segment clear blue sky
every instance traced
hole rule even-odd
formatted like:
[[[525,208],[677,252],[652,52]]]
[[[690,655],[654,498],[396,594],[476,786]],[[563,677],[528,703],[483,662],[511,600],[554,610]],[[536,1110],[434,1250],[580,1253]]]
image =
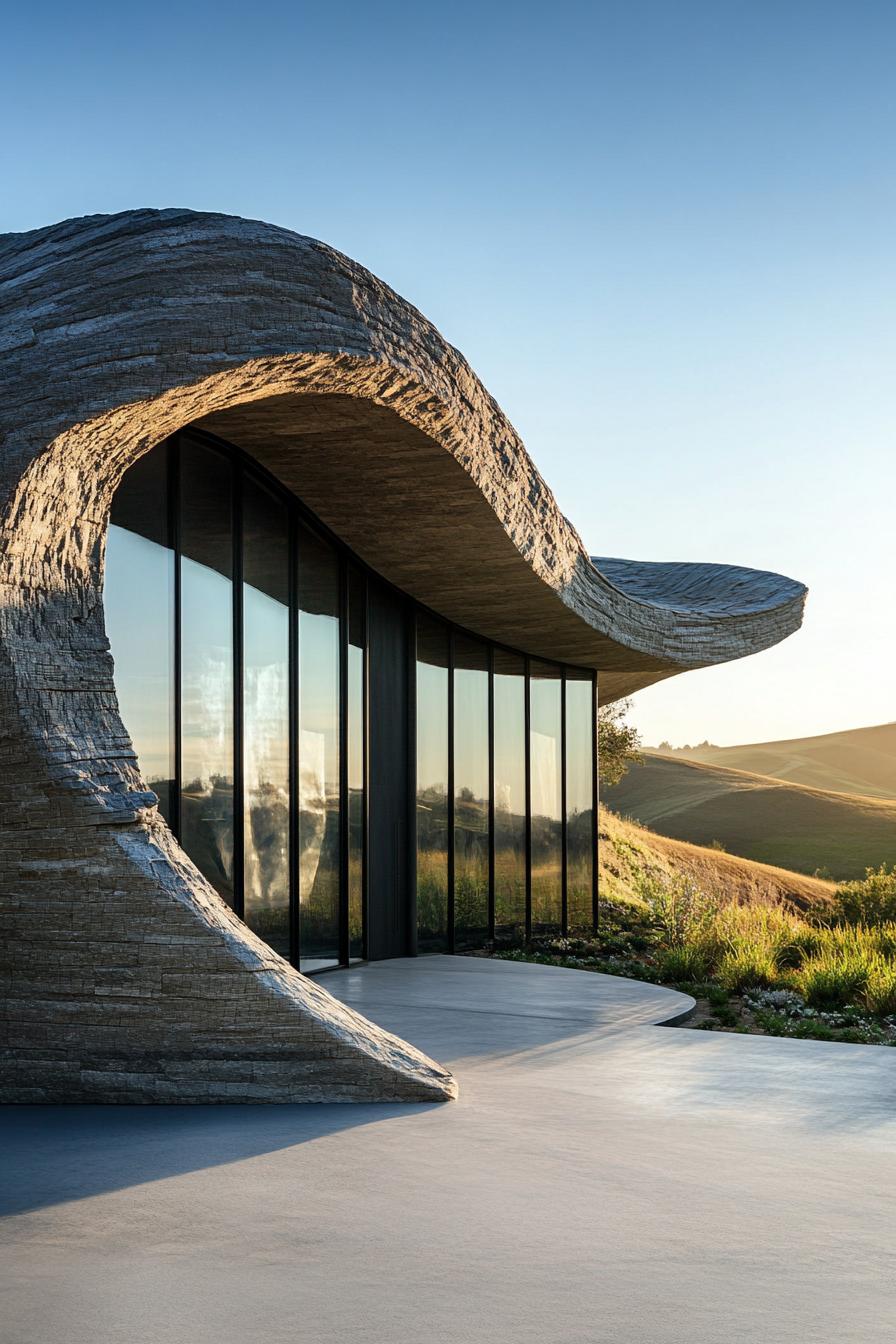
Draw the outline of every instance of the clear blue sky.
[[[170,4],[23,4],[6,13],[3,40],[0,230],[21,230],[82,213],[180,205],[263,218],[327,240],[367,265],[423,310],[462,351],[510,416],[591,552],[644,558],[726,560],[785,571],[812,588],[804,631],[778,649],[743,663],[678,678],[637,697],[634,714],[648,741],[708,738],[722,743],[818,732],[896,718],[896,506],[896,6],[887,0],[718,0],[567,4]]]

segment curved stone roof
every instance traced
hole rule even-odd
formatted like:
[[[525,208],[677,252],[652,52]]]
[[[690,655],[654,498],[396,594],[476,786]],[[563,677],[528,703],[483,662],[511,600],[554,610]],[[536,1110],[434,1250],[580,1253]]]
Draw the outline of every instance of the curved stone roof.
[[[605,702],[680,671],[757,652],[798,628],[805,594],[801,586],[778,576],[711,567],[592,562],[502,412],[464,361],[423,316],[360,266],[321,243],[257,222],[178,209],[82,218],[0,240],[0,872],[9,936],[0,948],[0,968],[10,1002],[9,1097],[18,1100],[253,1100],[442,1099],[455,1094],[447,1072],[335,1000],[284,962],[227,908],[177,844],[146,789],[118,707],[101,599],[110,500],[127,468],[172,432],[197,422],[255,455],[372,567],[423,603],[461,625],[539,656],[598,667]]]
[[[422,315],[362,267],[322,243],[255,221],[183,210],[141,211],[73,220],[34,232],[0,237],[0,311],[4,319],[0,379],[5,390],[0,412],[9,440],[51,457],[64,435],[72,458],[76,441],[106,442],[99,469],[104,500],[134,456],[180,425],[197,420],[257,455],[374,568],[425,604],[465,626],[528,652],[600,668],[602,699],[612,699],[684,670],[740,658],[773,645],[800,626],[805,588],[776,574],[716,566],[647,564],[590,558],[508,421],[463,358]]]

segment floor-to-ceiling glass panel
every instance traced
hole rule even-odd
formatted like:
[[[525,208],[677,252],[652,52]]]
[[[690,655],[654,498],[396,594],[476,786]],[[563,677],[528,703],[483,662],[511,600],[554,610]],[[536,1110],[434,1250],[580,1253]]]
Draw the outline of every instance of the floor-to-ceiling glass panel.
[[[181,441],[180,505],[181,567],[182,786],[181,791],[181,842],[195,864],[230,905],[234,902],[233,878],[234,818],[232,519],[232,471],[229,458],[185,437]]]
[[[495,916],[496,936],[517,937],[524,931],[526,914],[526,806],[525,783],[525,660],[520,656],[495,648],[494,655],[494,810],[495,852]]]
[[[122,719],[132,739],[143,780],[158,795],[160,813],[170,822],[174,772],[174,554],[169,533],[167,446],[163,444],[140,460],[124,477],[113,500],[106,549],[104,596],[106,628],[114,660],[114,680]]]
[[[569,670],[566,681],[566,799],[567,821],[567,915],[569,929],[591,925],[593,921],[592,896],[593,868],[595,858],[593,828],[594,750],[595,734],[593,718],[593,674]]]
[[[448,944],[448,635],[446,627],[422,612],[417,615],[416,681],[416,753],[417,911],[418,947],[420,951],[443,951]]]
[[[488,652],[485,645],[459,635],[455,638],[453,683],[454,691],[454,914],[455,948],[483,945],[488,935],[489,840]]]
[[[530,783],[531,795],[532,927],[535,932],[560,927],[562,912],[562,815],[561,726],[562,683],[560,669],[534,660],[530,664]]]
[[[364,955],[364,934],[365,904],[364,896],[365,788],[365,682],[366,606],[366,579],[359,571],[350,568],[348,590],[347,742],[348,788],[348,883],[349,957],[356,960]]]
[[[244,476],[242,506],[243,532],[243,771],[244,793],[244,920],[282,956],[290,956],[289,779],[289,521],[286,506],[250,476]]]
[[[339,559],[334,549],[304,526],[299,537],[299,772],[298,783],[300,899],[300,967],[308,971],[339,963],[340,831],[339,794],[340,755],[339,704],[340,642],[339,599]]]

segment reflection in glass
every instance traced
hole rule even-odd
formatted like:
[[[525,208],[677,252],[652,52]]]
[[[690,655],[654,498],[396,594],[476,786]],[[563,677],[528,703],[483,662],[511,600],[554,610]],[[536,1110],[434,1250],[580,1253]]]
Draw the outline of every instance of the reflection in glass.
[[[455,638],[453,683],[454,691],[454,907],[455,945],[457,949],[484,944],[488,934],[489,834],[488,665],[487,646],[459,635]]]
[[[561,769],[561,673],[559,669],[533,660],[530,665],[530,745],[532,926],[534,930],[558,927],[561,923],[562,903],[562,792]]]
[[[304,526],[299,535],[299,775],[298,779],[300,896],[300,969],[312,970],[339,963],[340,824],[339,807],[339,560],[333,549]]]
[[[417,618],[416,678],[417,776],[416,800],[417,838],[417,904],[418,948],[422,951],[444,950],[448,944],[448,852],[447,848],[448,748],[448,637],[446,628],[421,611]]]
[[[244,906],[244,920],[281,955],[290,956],[289,847],[289,542],[288,515],[284,505],[247,475],[243,488],[243,651]]]
[[[568,671],[566,683],[566,747],[567,869],[567,908],[569,929],[591,925],[593,919],[592,902],[592,886],[594,851],[593,826],[593,766],[594,734],[592,693],[593,687],[591,673]]]
[[[114,679],[122,721],[130,734],[144,782],[158,795],[160,812],[170,823],[174,770],[174,558],[168,526],[168,454],[164,444],[144,457],[127,472],[113,500],[106,550],[104,597],[106,628],[114,660]]]
[[[514,936],[524,931],[526,914],[526,810],[525,777],[525,661],[521,656],[494,649],[494,769],[495,887],[495,925],[497,935]]]
[[[347,716],[348,814],[348,935],[350,960],[364,956],[364,840],[365,818],[365,755],[364,751],[366,583],[364,576],[352,568],[349,573],[348,612]]]
[[[228,458],[184,437],[181,452],[181,602],[182,747],[181,842],[196,865],[229,904],[233,905],[234,785],[233,736],[232,471]]]

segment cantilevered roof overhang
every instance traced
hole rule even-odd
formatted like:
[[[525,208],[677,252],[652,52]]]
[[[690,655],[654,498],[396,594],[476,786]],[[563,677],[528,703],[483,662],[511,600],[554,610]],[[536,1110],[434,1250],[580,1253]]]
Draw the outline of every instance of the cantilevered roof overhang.
[[[806,589],[777,574],[721,565],[655,564],[589,557],[505,416],[462,357],[420,313],[362,267],[322,243],[259,222],[182,210],[142,211],[74,220],[34,232],[0,237],[0,415],[5,441],[0,469],[5,492],[18,492],[17,515],[32,542],[10,560],[20,582],[98,583],[108,503],[123,472],[141,455],[184,424],[197,423],[255,455],[373,569],[430,608],[473,631],[537,655],[599,668],[602,701],[614,699],[679,672],[740,658],[774,645],[800,626]]]

